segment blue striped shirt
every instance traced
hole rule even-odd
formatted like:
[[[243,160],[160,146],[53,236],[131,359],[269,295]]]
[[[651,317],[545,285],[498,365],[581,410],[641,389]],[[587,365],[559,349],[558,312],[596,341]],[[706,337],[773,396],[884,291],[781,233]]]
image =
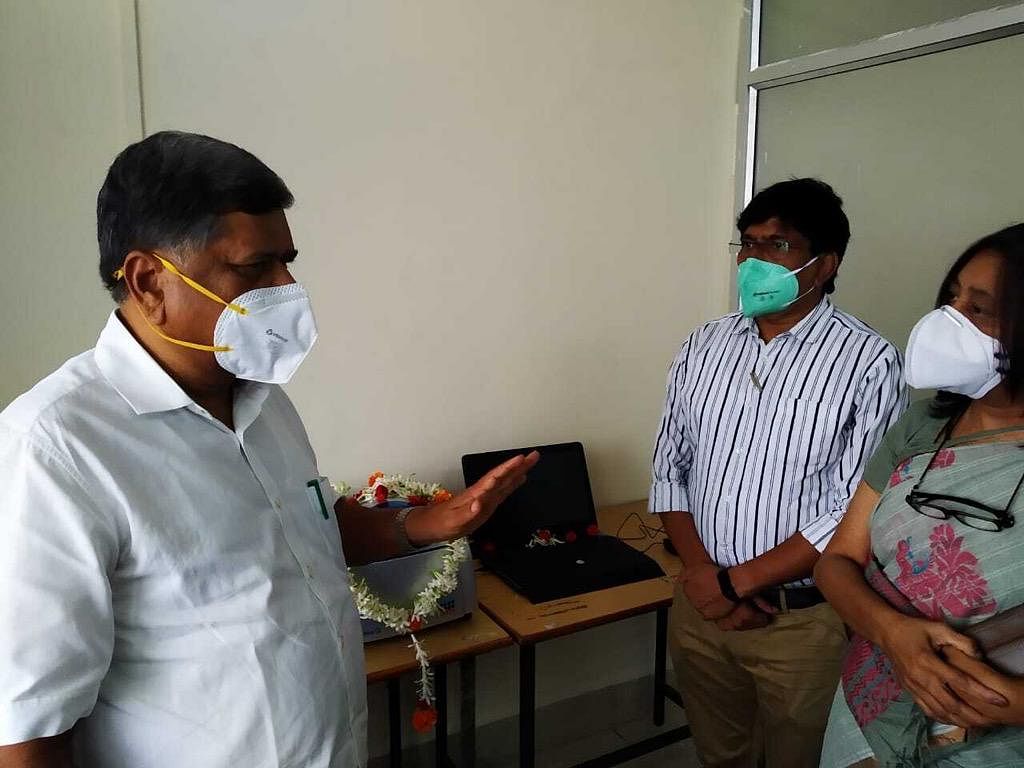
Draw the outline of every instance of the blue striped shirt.
[[[723,566],[734,566],[759,556],[798,532],[820,551],[830,540],[862,475],[866,463],[888,429],[908,407],[900,354],[895,347],[858,319],[839,310],[826,298],[792,329],[764,343],[754,321],[736,313],[709,323],[691,333],[673,362],[668,378],[666,402],[655,445],[649,507],[651,512],[690,511],[699,536],[711,559]]]

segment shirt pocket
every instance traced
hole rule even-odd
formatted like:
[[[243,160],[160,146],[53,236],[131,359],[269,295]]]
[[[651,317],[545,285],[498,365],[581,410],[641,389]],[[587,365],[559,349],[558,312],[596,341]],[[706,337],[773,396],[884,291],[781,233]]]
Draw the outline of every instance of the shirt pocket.
[[[288,482],[286,513],[293,529],[299,536],[307,557],[324,558],[339,568],[345,566],[339,528],[334,506],[338,497],[327,478],[316,474],[315,469],[307,475],[292,474]],[[296,551],[297,557],[302,552]]]
[[[786,466],[793,471],[795,478],[812,476],[822,471],[829,464],[833,446],[837,438],[835,417],[823,402],[800,398],[785,398],[781,404],[780,417],[775,430],[778,450],[783,453]]]
[[[321,541],[325,551],[335,563],[341,567],[345,567],[345,562],[340,533],[339,522],[337,518],[335,506],[340,497],[334,490],[328,477],[318,476],[315,480],[311,479],[307,484],[307,494],[310,498],[310,503],[316,514]]]

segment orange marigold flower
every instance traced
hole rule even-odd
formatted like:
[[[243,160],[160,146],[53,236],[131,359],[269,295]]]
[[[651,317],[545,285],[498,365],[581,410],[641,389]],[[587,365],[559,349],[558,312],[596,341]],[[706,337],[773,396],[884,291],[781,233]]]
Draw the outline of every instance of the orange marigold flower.
[[[433,503],[440,503],[448,501],[452,498],[452,494],[446,490],[442,489],[434,493],[433,498]]]
[[[376,481],[384,476],[384,473],[381,471],[376,471],[368,477],[367,484],[368,486],[372,486]]]

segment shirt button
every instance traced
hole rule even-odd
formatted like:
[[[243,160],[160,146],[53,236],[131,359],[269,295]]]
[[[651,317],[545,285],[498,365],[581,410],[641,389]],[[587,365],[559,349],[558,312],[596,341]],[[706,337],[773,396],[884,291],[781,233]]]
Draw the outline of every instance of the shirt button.
[[[283,505],[280,499],[274,499],[273,504],[276,509],[281,510]]]

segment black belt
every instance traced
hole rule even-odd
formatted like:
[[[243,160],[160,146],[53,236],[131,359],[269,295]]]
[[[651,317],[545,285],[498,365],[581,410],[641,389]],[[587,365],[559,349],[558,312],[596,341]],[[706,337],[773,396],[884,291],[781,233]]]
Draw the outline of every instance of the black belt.
[[[807,587],[777,587],[761,592],[760,597],[777,609],[796,610],[809,608],[827,601],[824,595],[814,586]]]

